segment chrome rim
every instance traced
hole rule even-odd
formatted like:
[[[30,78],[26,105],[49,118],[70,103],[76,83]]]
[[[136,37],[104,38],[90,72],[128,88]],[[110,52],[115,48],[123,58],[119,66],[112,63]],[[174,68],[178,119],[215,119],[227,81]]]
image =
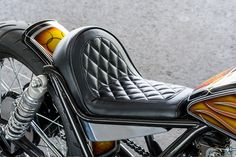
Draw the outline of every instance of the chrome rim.
[[[1,106],[0,108],[1,118],[4,117],[5,120],[7,120],[8,115],[4,114],[6,110],[12,110],[14,107],[14,103],[10,101],[6,101],[6,94],[7,96],[11,95],[11,99],[9,98],[7,99],[13,100],[13,95],[17,95],[20,96],[31,80],[35,76],[32,71],[20,62],[13,58],[5,58],[0,61],[1,70],[0,71],[0,76]],[[53,106],[51,110],[56,110],[52,112],[57,112],[56,116],[52,118],[47,116],[47,114],[43,114],[39,113],[36,114],[36,119],[30,124],[35,133],[40,137],[40,141],[38,142],[37,147],[41,149],[44,152],[45,156],[66,156],[67,151],[67,147],[65,135],[65,131],[64,131],[60,116],[57,109],[54,104],[48,104]],[[41,125],[36,122],[42,121],[42,120],[48,124],[43,127],[39,126]],[[30,135],[26,135],[26,137],[30,137]],[[27,132],[27,134],[33,134],[31,133]]]

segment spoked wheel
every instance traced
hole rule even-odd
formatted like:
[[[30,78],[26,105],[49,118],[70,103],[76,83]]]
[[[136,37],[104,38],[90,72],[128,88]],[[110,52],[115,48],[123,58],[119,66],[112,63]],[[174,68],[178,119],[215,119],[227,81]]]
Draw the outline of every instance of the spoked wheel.
[[[3,134],[0,139],[0,147],[2,147],[2,155],[11,156],[42,156],[43,153],[46,156],[81,156],[81,151],[80,146],[76,144],[74,132],[71,129],[68,119],[65,115],[63,106],[60,104],[53,103],[52,98],[48,92],[45,96],[44,101],[26,133],[24,137],[17,141],[5,140]],[[10,114],[15,108],[16,104],[22,93],[28,86],[33,77],[42,73],[43,64],[39,57],[22,42],[22,33],[28,25],[23,22],[19,22],[12,21],[0,23],[0,89],[1,93],[0,118],[1,128],[4,128],[10,116]]]
[[[41,109],[36,115],[35,120],[32,122],[31,127],[26,134],[26,137],[48,156],[59,155],[61,154],[65,156],[67,151],[65,132],[63,127],[61,118],[55,105],[51,102],[49,94],[45,99],[44,103],[42,104]],[[0,72],[1,76],[0,81],[1,79],[1,118],[7,121],[10,115],[9,112],[13,111],[16,106],[17,99],[19,99],[22,93],[34,76],[34,73],[30,70],[23,64],[15,59],[11,58],[2,58]]]

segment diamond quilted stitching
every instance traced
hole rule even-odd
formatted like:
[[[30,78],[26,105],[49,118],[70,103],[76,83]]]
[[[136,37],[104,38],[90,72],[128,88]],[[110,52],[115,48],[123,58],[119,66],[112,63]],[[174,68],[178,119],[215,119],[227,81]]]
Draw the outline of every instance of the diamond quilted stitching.
[[[115,45],[108,40],[104,38],[96,38],[88,42],[84,50],[83,59],[83,65],[87,82],[91,90],[96,96],[101,98],[115,100],[151,100],[168,99],[172,97],[177,93],[183,90],[185,87],[175,85],[167,84],[150,80],[145,80],[139,76],[135,76],[128,68],[125,62],[120,55],[118,50]]]

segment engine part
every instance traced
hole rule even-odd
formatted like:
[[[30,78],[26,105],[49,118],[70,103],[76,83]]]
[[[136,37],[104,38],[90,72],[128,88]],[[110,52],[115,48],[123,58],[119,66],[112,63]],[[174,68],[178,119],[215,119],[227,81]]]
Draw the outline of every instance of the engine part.
[[[224,149],[220,148],[211,148],[213,147],[207,149],[205,157],[235,157],[236,155],[236,148],[229,147]]]
[[[46,76],[42,75],[39,75],[32,80],[28,88],[27,87],[20,98],[21,99],[16,99],[16,104],[17,104],[14,110],[11,114],[11,116],[8,121],[8,124],[4,127],[5,138],[9,140],[16,140],[21,138],[29,127],[30,126],[30,122],[32,121],[42,102],[45,94],[47,90],[47,80]]]
[[[196,139],[194,144],[199,151],[198,154],[198,156],[209,157],[226,157],[223,155],[227,152],[229,152],[229,150],[227,150],[230,146],[230,141],[229,137],[226,136],[216,131],[211,131],[204,134],[200,137],[197,139]]]

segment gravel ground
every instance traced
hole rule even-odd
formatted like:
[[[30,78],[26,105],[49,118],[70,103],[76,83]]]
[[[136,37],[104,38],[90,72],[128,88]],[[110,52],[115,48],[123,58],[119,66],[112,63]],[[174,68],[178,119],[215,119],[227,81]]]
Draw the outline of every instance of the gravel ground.
[[[24,20],[28,22],[33,22],[45,19],[56,19],[67,28],[70,30],[81,26],[90,25],[95,25],[103,27],[111,31],[122,41],[134,62],[137,67],[145,78],[151,79],[194,87],[202,81],[215,74],[229,67],[235,66],[235,62],[236,56],[235,52],[236,48],[236,2],[232,0],[158,0],[140,1],[142,0],[121,0],[117,1],[113,0],[86,0],[88,1],[74,0],[67,1],[59,0],[52,0],[48,1],[44,0],[39,1],[33,0],[9,0],[7,1],[0,1],[0,20]],[[172,130],[167,135],[161,134],[156,136],[164,149],[173,139],[184,130]]]

